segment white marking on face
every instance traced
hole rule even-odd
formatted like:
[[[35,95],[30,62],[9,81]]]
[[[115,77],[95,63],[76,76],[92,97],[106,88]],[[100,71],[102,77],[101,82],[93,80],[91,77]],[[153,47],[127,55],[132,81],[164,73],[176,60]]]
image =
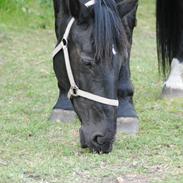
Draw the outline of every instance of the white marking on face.
[[[178,59],[174,58],[171,65],[171,71],[168,79],[165,83],[166,87],[169,88],[183,90],[183,63],[180,63],[180,61]]]
[[[113,55],[116,55],[117,53],[114,47],[114,46],[113,44],[112,51]]]

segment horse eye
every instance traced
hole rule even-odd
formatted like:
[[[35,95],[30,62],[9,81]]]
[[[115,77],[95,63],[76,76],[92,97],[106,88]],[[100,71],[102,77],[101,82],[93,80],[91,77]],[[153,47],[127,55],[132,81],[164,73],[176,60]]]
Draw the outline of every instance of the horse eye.
[[[81,55],[81,61],[84,65],[89,66],[93,66],[95,63],[95,59],[91,56],[93,55],[82,53],[81,53],[80,57]]]
[[[86,60],[82,60],[82,63],[87,66],[92,67],[94,65],[94,61],[88,60],[84,59]]]
[[[87,22],[81,22],[83,23],[79,22],[76,24],[83,30],[87,30],[89,25]]]

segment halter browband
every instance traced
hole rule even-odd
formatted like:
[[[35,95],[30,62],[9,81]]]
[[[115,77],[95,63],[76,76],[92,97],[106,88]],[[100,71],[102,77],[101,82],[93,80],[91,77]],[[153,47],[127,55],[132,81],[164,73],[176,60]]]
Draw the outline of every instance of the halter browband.
[[[104,104],[114,106],[119,106],[119,101],[114,99],[110,99],[93,94],[80,89],[79,88],[76,84],[74,78],[73,73],[71,67],[69,56],[68,47],[67,45],[68,41],[68,37],[72,26],[75,20],[73,17],[72,17],[67,26],[65,33],[64,33],[62,41],[58,44],[53,52],[53,58],[62,50],[63,50],[65,62],[66,68],[67,73],[71,87],[68,93],[68,98],[80,96],[81,97],[94,101]],[[84,5],[88,7],[91,6],[95,4],[95,0],[91,0]]]

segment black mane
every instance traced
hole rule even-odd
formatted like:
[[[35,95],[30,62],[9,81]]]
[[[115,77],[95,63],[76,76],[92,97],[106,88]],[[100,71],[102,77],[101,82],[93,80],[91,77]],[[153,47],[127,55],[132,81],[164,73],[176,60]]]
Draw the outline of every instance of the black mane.
[[[124,36],[124,32],[121,19],[117,8],[117,4],[115,0],[96,0],[96,2],[94,6],[95,23],[94,32],[94,37],[96,52],[96,59],[100,59],[104,57],[111,57],[112,55],[112,49],[113,45],[119,51],[121,51],[125,44]]]

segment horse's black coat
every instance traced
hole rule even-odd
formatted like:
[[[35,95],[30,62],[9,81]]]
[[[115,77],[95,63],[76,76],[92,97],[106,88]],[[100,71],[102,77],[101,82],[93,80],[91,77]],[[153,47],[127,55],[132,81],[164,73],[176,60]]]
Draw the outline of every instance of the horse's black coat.
[[[79,97],[72,99],[72,102],[75,110],[81,122],[80,137],[82,147],[88,147],[93,150],[97,151],[108,152],[112,150],[112,144],[116,130],[116,117],[136,117],[136,113],[134,108],[132,99],[133,95],[133,88],[131,83],[129,63],[133,29],[136,22],[136,18],[137,0],[97,0],[95,7],[87,8],[82,5],[88,1],[84,0],[80,1],[76,0],[54,0],[56,33],[58,41],[59,43],[62,38],[70,17],[74,16],[76,20],[72,28],[69,38],[69,48],[71,63],[75,79],[79,87],[89,92],[110,98],[118,98],[120,102],[118,110],[114,107],[101,104]],[[72,106],[70,102],[66,97],[68,91],[70,86],[65,68],[63,53],[61,51],[54,59],[54,69],[57,78],[60,91],[60,95],[55,108],[59,108],[67,110],[73,110]],[[116,47],[117,55],[112,55],[112,46]]]

